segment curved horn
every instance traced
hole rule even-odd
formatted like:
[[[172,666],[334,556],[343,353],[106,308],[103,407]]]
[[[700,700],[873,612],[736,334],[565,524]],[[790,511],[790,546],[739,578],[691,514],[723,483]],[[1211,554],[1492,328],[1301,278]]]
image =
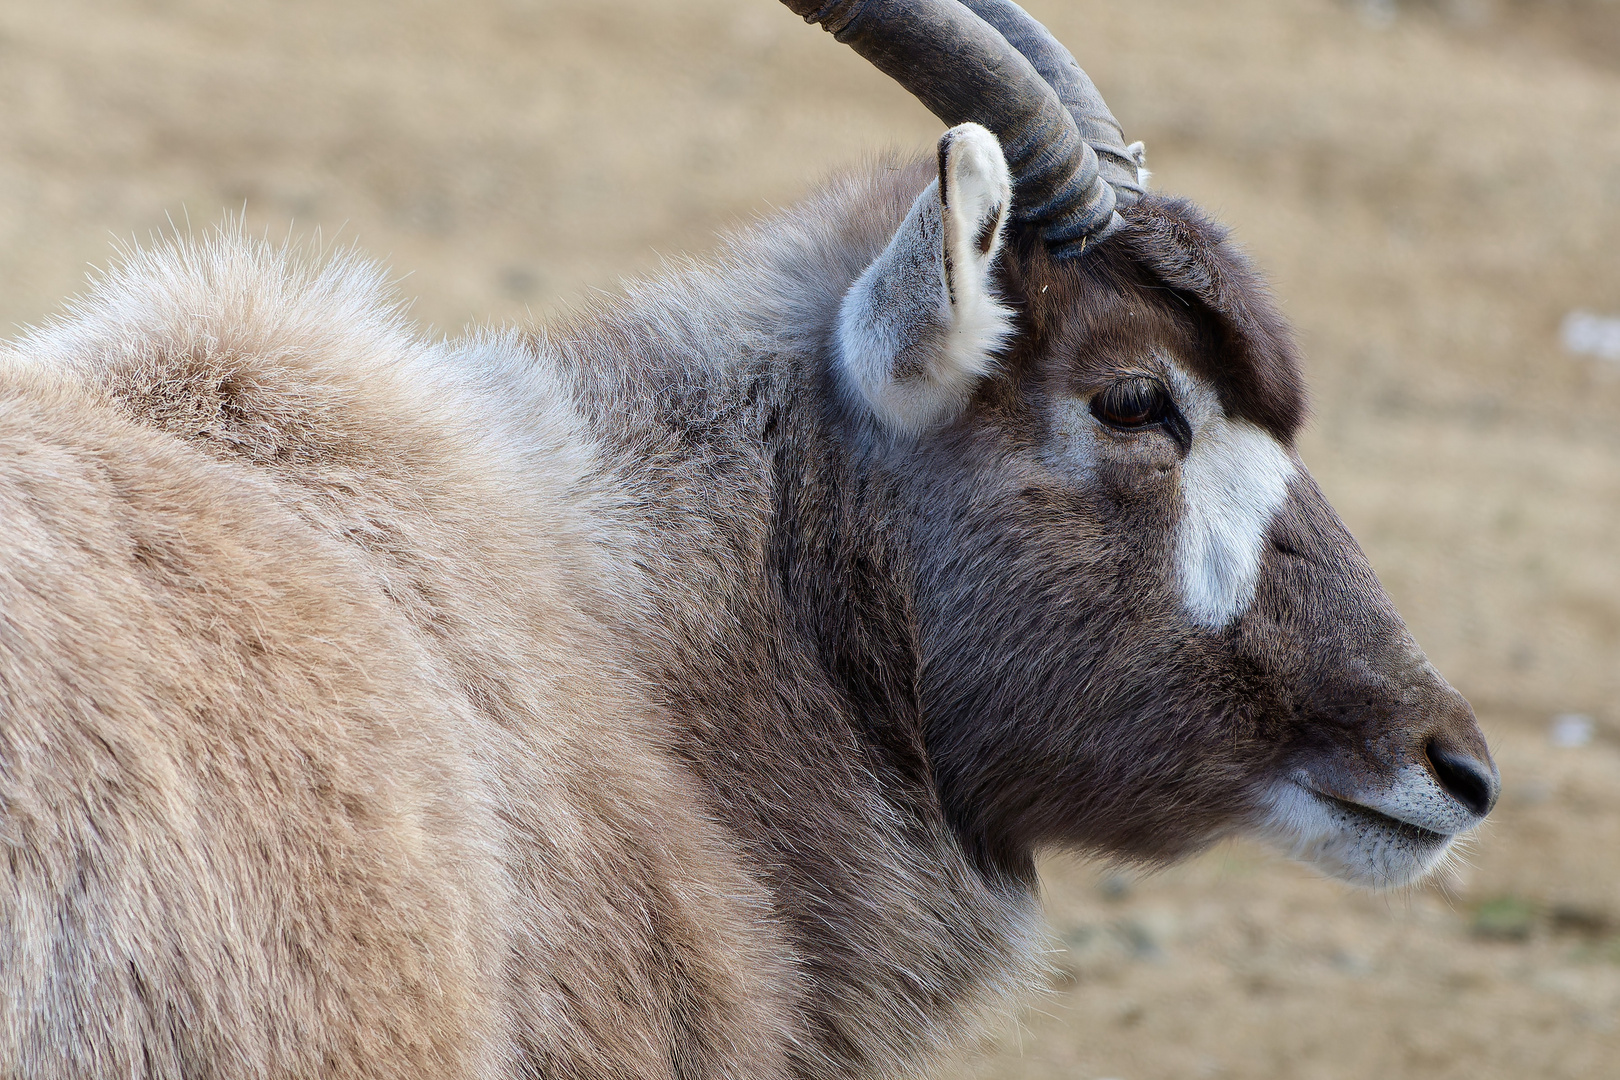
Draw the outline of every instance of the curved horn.
[[[1144,192],[1140,171],[1144,164],[1141,143],[1126,146],[1121,126],[1107,106],[1097,88],[1071,54],[1040,22],[1011,0],[959,0],[998,31],[1015,48],[1028,59],[1061,100],[1076,123],[1081,138],[1098,154],[1102,178],[1114,188],[1120,209],[1136,204]]]
[[[991,25],[956,0],[781,0],[798,15],[821,26],[904,87],[947,125],[975,121],[997,134],[1015,181],[1013,217],[1035,225],[1054,254],[1074,253],[1118,227],[1114,188],[1101,177],[1098,158],[1055,90],[1025,56]]]

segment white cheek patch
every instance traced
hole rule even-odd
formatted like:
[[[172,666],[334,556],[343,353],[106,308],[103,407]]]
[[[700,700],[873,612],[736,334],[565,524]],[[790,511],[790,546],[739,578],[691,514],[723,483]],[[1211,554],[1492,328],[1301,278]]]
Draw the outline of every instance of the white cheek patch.
[[[1178,371],[1183,409],[1193,429],[1191,448],[1181,468],[1182,505],[1176,531],[1174,558],[1177,582],[1187,611],[1196,624],[1219,630],[1240,616],[1252,602],[1271,519],[1288,499],[1289,485],[1297,470],[1291,457],[1278,441],[1256,425],[1224,416],[1210,388],[1198,385]]]

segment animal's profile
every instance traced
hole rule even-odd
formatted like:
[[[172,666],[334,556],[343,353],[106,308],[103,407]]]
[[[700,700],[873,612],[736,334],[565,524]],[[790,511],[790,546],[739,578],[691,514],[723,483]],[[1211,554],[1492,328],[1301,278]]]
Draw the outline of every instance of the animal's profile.
[[[430,344],[408,326],[373,268],[350,257],[313,265],[232,232],[130,256],[60,318],[0,349],[0,1074],[10,1077],[748,1078],[912,1075],[1029,983],[1040,935],[1033,857],[1054,846],[1156,862],[1257,832],[1346,879],[1387,886],[1416,879],[1491,808],[1499,782],[1468,706],[1427,663],[1292,447],[1305,407],[1293,342],[1261,282],[1218,227],[1189,205],[1143,191],[1141,161],[1069,55],[1010,0],[787,0],[894,75],[950,124],[934,160],[842,177],[699,261],[553,326]]]

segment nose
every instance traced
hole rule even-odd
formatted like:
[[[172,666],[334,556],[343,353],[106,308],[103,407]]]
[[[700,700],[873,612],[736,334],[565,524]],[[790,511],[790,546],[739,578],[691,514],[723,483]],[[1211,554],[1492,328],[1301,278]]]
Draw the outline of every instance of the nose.
[[[1426,755],[1434,775],[1445,791],[1475,815],[1483,817],[1495,806],[1500,790],[1500,779],[1495,765],[1487,759],[1483,761],[1472,753],[1449,745],[1437,738],[1430,740],[1426,747]]]

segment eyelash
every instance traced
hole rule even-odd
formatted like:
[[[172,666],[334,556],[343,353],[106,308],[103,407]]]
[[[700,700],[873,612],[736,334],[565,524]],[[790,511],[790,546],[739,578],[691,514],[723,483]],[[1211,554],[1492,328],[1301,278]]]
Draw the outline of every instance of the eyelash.
[[[1161,381],[1147,376],[1134,376],[1116,380],[1092,398],[1091,413],[1100,422],[1116,430],[1138,431],[1157,426],[1167,431],[1184,449],[1190,446],[1191,430]]]
[[[1100,421],[1111,426],[1128,430],[1148,426],[1162,421],[1169,407],[1169,395],[1157,380],[1145,377],[1136,377],[1118,380],[1092,398],[1091,413]]]

